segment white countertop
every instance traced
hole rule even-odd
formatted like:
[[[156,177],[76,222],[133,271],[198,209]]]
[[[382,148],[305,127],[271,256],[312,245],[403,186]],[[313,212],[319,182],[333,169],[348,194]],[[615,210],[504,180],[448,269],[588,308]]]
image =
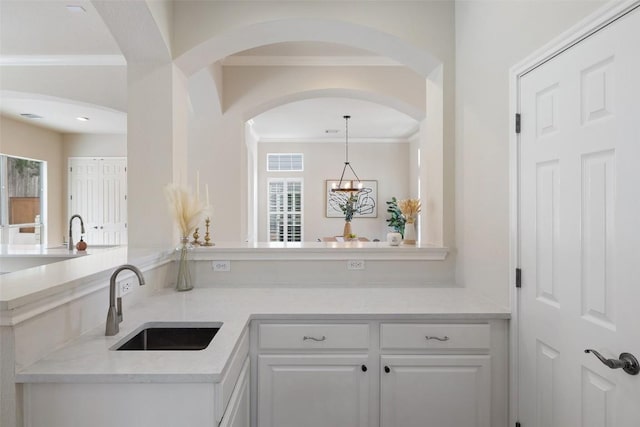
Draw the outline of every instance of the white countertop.
[[[20,383],[49,382],[220,382],[230,357],[244,329],[252,319],[316,319],[320,320],[343,319],[396,319],[419,320],[448,319],[507,319],[510,315],[508,310],[465,288],[269,288],[265,289],[243,288],[197,288],[192,291],[180,293],[167,289],[149,297],[136,306],[125,310],[119,334],[112,337],[104,337],[104,324],[17,373],[16,381]],[[207,349],[199,351],[111,351],[112,347],[144,323],[161,321],[208,322],[223,322],[222,327]]]
[[[30,268],[6,274],[0,276],[0,312],[14,310],[25,305],[75,288],[82,282],[86,282],[88,277],[98,274],[110,274],[113,269],[125,263],[134,263],[141,267],[145,264],[169,258],[173,251],[169,250],[147,249],[138,249],[123,247],[90,247],[79,255],[77,251],[69,251],[65,247],[45,248],[34,245],[26,247],[12,245],[10,248],[2,247],[2,257],[41,256],[70,258],[63,261]]]

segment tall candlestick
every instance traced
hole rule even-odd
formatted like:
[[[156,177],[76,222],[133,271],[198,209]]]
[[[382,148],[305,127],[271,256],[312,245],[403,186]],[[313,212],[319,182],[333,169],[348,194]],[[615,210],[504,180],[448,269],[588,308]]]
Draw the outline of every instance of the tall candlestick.
[[[197,170],[196,173],[196,200],[199,201],[200,199],[200,189],[199,191],[200,185],[200,181],[199,170]]]
[[[210,206],[209,193],[209,189],[208,184],[205,184],[206,198],[206,207],[209,208]]]

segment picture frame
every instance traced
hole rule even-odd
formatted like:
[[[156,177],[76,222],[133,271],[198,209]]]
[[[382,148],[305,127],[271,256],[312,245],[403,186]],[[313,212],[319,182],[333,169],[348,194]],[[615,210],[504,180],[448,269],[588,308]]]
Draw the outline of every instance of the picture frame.
[[[356,212],[353,218],[377,218],[377,180],[361,180],[363,187],[357,195],[358,198]],[[345,203],[351,193],[345,192],[331,192],[332,186],[338,184],[340,180],[325,180],[325,216],[328,218],[343,218],[344,214],[339,206]]]

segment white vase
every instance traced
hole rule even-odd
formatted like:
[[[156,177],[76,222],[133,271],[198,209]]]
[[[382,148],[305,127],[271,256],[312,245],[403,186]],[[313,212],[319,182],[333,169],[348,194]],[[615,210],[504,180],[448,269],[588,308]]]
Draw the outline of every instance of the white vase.
[[[402,239],[402,235],[400,233],[396,232],[391,232],[387,233],[387,243],[391,246],[397,246],[401,243]]]
[[[415,245],[416,243],[416,235],[415,224],[412,222],[409,222],[405,223],[404,233],[403,244],[410,245]]]

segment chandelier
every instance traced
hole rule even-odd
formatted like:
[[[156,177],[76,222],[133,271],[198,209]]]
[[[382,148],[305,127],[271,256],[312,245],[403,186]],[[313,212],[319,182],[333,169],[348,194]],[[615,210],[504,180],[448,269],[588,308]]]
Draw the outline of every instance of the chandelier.
[[[363,184],[355,172],[349,161],[348,140],[348,120],[352,117],[348,115],[342,116],[345,120],[345,161],[339,183],[333,183],[331,190],[333,192],[345,192],[352,193],[361,191],[363,187]],[[345,173],[348,167],[355,178],[356,179],[345,179]]]

